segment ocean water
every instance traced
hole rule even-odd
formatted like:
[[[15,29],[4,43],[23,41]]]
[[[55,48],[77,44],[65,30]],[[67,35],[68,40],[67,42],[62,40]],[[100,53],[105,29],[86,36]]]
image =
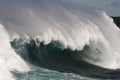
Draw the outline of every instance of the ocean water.
[[[95,79],[91,78],[93,79],[90,78],[82,77],[78,75],[70,73],[69,74],[67,73],[62,73],[51,70],[46,69],[34,66],[33,67],[33,71],[27,72],[29,73],[25,73],[13,72],[13,73],[15,76],[16,80],[101,80],[99,79]]]
[[[24,1],[12,0],[0,0],[0,70],[0,80],[119,80],[120,78],[120,48],[119,50],[120,44],[120,30],[109,16],[103,11],[90,8],[79,4],[74,3],[70,1],[56,0],[35,0],[37,1],[29,0]]]

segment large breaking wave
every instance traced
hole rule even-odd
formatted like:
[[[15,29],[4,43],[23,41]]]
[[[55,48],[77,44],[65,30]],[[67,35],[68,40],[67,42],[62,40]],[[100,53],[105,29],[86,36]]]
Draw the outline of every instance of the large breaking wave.
[[[77,73],[84,76],[98,77],[102,77],[104,75],[100,75],[106,73],[106,71],[111,72],[115,70],[120,68],[120,41],[119,43],[120,37],[120,31],[118,27],[114,24],[112,19],[104,12],[99,10],[95,10],[81,6],[80,5],[69,2],[49,0],[29,1],[27,0],[23,2],[24,1],[17,1],[11,0],[9,4],[8,0],[1,0],[0,7],[0,19],[1,23],[0,32],[0,43],[1,45],[5,45],[5,47],[0,46],[0,55],[1,53],[0,59],[2,59],[0,63],[3,64],[7,64],[1,67],[0,68],[4,70],[0,73],[0,77],[4,71],[9,76],[7,77],[12,77],[10,71],[15,70],[13,69],[20,71],[29,71],[29,67],[21,57],[23,57],[25,60],[33,64],[47,68],[59,71],[66,72],[72,72]],[[21,49],[21,45],[17,41],[22,40],[23,43],[25,43]],[[14,52],[20,53],[21,58],[18,56],[19,55]],[[12,46],[15,49],[13,50],[10,45],[10,41]],[[21,52],[24,51],[24,50],[20,51],[23,48],[24,48],[26,52]],[[16,34],[19,37],[16,41]],[[10,60],[7,61],[5,58],[9,59],[10,56]],[[12,60],[14,56],[14,59],[11,63],[11,59],[12,57]],[[104,76],[109,77],[109,74]],[[10,64],[14,64],[12,66],[8,64]],[[87,72],[90,70],[90,73]],[[6,30],[4,28],[5,26]]]

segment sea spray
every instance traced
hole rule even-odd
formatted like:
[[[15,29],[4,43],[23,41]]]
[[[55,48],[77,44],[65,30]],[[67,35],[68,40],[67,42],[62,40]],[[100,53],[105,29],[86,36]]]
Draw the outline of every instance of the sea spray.
[[[45,45],[49,45],[52,41],[57,41],[61,43],[64,47],[62,50],[67,49],[69,49],[73,51],[84,51],[84,53],[79,53],[77,59],[81,59],[91,64],[97,66],[108,69],[113,69],[115,70],[120,68],[120,48],[119,50],[120,44],[119,40],[120,38],[120,31],[118,27],[113,23],[113,21],[104,11],[96,10],[72,3],[68,1],[64,2],[65,1],[55,0],[46,0],[32,1],[34,0],[27,1],[29,0],[23,1],[18,1],[10,0],[12,1],[5,0],[1,0],[0,5],[0,20],[2,24],[3,24],[7,31],[7,34],[3,27],[0,28],[1,45],[2,44],[6,46],[1,48],[1,55],[5,56],[3,57],[2,58],[4,63],[6,55],[4,54],[4,49],[6,54],[10,55],[7,56],[11,64],[11,57],[16,56],[14,57],[18,56],[14,51],[11,47],[10,44],[10,39],[7,37],[12,37],[15,35],[8,35],[12,33],[11,32],[23,39],[23,41],[29,42],[37,36],[40,44],[41,42]],[[22,57],[17,57],[18,63],[14,62],[19,66],[9,65],[7,65],[10,70],[15,68],[20,69],[25,69],[23,68],[18,68],[22,66],[20,65],[18,64],[19,60],[18,59],[20,59],[20,64],[22,63],[26,66],[25,62],[20,58]],[[27,36],[27,41],[23,38]],[[35,50],[39,49],[38,46]],[[11,53],[15,53],[15,54],[11,55]]]
[[[9,35],[8,36],[7,32],[1,24],[0,25],[0,65],[1,63],[0,70],[1,68],[0,73],[0,79],[5,80],[12,80],[13,77],[10,71],[12,71],[16,70],[22,72],[26,72],[30,70],[28,66],[24,61],[25,60],[21,59],[21,57],[15,53],[14,48],[13,50],[10,44]]]

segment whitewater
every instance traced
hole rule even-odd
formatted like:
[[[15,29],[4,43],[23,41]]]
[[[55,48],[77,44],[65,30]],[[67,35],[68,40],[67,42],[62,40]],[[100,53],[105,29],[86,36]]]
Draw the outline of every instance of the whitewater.
[[[111,70],[115,71],[119,69],[120,69],[120,41],[119,43],[120,37],[120,30],[113,21],[113,19],[108,16],[106,12],[99,10],[88,8],[79,4],[74,3],[69,1],[51,0],[37,0],[35,1],[31,0],[21,1],[15,0],[17,1],[11,0],[12,1],[6,0],[0,0],[0,70],[0,80],[17,80],[16,75],[14,75],[14,72],[20,72],[20,74],[26,74],[30,72],[30,71],[34,71],[34,66],[47,68],[51,70],[61,71],[67,73],[65,72],[70,72],[70,73],[74,72],[81,75],[83,73],[77,72],[77,70],[72,69],[77,67],[76,63],[79,63],[79,61],[82,61],[89,64],[93,66],[99,67],[102,70]],[[64,61],[68,60],[67,64],[64,66],[62,62],[63,61],[58,60],[58,65],[56,61],[55,63],[56,58],[53,57],[57,57]],[[84,75],[82,76],[94,77],[94,75],[86,74],[83,70]],[[64,75],[63,73],[55,72],[56,74],[60,74]],[[61,58],[60,54],[64,54],[64,57]],[[71,60],[70,60],[71,58],[73,59],[73,64]],[[33,72],[33,74],[37,74],[37,72]],[[39,79],[35,78],[33,79],[37,80]],[[48,60],[48,64],[46,60],[44,59]],[[48,56],[52,55],[52,57]],[[43,58],[45,55],[45,59]],[[58,55],[56,54],[61,53]],[[98,76],[99,74],[96,73]],[[53,60],[50,59],[53,58]],[[79,66],[81,66],[80,63]],[[67,58],[69,59],[64,59]],[[69,75],[71,74],[66,74]],[[21,80],[23,79],[22,77]]]

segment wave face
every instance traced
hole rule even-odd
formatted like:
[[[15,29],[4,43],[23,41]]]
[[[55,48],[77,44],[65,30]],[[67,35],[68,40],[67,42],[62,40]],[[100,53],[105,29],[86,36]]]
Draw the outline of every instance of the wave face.
[[[96,78],[100,78],[109,79],[109,78],[114,79],[119,79],[119,70],[106,69],[98,66],[93,65],[85,61],[83,56],[85,56],[88,58],[90,58],[91,57],[87,56],[86,55],[86,52],[90,50],[90,49],[89,45],[86,45],[83,50],[80,51],[76,50],[74,51],[69,48],[65,49],[64,50],[64,46],[58,41],[53,41],[46,45],[42,42],[40,42],[37,40],[30,40],[30,42],[25,42],[24,40],[20,39],[16,39],[11,42],[12,47],[15,49],[15,50],[23,59],[32,64],[35,65],[46,68],[51,70],[55,70],[61,72],[69,73],[73,73],[80,74],[82,76],[92,77]],[[96,62],[100,61],[100,59],[98,58],[94,59],[93,57],[92,60]],[[25,53],[27,54],[24,54]]]
[[[74,72],[80,74],[84,76],[102,76],[97,74],[101,73],[100,74],[104,73],[104,69],[111,69],[115,70],[120,68],[120,48],[119,50],[120,44],[120,29],[114,24],[112,19],[103,11],[98,10],[94,10],[68,1],[64,1],[56,0],[58,1],[50,0],[40,0],[35,1],[31,0],[22,1],[18,1],[10,0],[12,1],[5,0],[1,0],[0,5],[0,17],[1,25],[0,29],[1,35],[0,34],[1,41],[0,43],[7,46],[4,47],[0,46],[1,59],[1,64],[9,64],[4,66],[3,65],[4,70],[11,78],[12,76],[13,75],[9,72],[15,69],[15,70],[21,71],[29,71],[29,68],[25,62],[21,57],[22,57],[26,60],[30,59],[32,63],[32,61],[37,65],[51,69],[68,72]],[[12,47],[14,47],[15,51],[11,48],[10,43],[10,41],[13,42],[16,37],[20,38],[21,39],[25,42],[30,42],[31,44],[30,43],[22,54],[19,55],[23,55],[20,57],[15,53],[16,49],[12,43]],[[96,67],[100,69],[94,73],[85,74],[88,73],[80,68],[86,67],[85,68],[87,69],[88,64],[94,66],[92,67],[98,66]],[[17,58],[11,62],[11,60],[6,61],[5,57],[8,59],[13,57]],[[12,63],[14,64],[14,66],[8,65]],[[34,45],[34,39],[36,43],[36,45],[35,45]],[[48,59],[49,63],[45,60]],[[31,41],[31,37],[33,41],[32,43]],[[79,69],[81,70],[80,71],[76,71]],[[26,55],[27,57],[29,59],[26,59]],[[77,67],[78,65],[77,69],[73,69]],[[35,46],[37,45],[39,46],[37,47]],[[44,64],[47,63],[49,64]],[[89,67],[88,70],[90,69]]]

